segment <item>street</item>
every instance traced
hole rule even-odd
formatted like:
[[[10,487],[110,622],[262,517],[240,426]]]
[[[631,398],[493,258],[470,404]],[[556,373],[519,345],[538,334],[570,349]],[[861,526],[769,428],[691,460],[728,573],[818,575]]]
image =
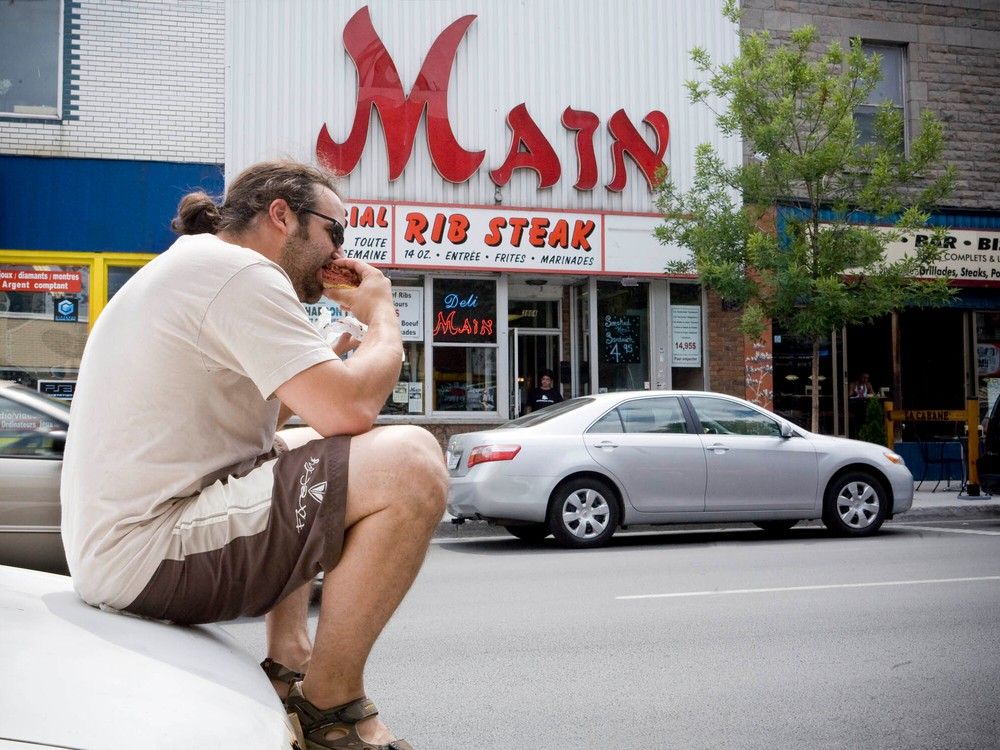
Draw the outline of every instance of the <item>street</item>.
[[[436,538],[418,580],[380,640],[369,662],[367,690],[396,734],[427,750],[474,748],[1000,748],[1000,517],[890,521],[875,539],[844,540],[830,536],[818,524],[806,523],[775,539],[739,523],[728,529],[664,529],[617,535],[608,548],[582,552],[561,550],[550,539],[533,545],[502,536]],[[263,656],[263,620],[241,620],[224,625],[252,654]]]

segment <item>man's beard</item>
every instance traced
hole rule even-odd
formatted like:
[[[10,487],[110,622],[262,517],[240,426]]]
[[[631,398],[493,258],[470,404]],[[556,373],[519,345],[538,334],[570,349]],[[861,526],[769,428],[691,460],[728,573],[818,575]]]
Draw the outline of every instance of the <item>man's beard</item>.
[[[285,270],[292,282],[296,295],[301,302],[311,304],[316,302],[322,297],[323,287],[318,275],[319,267],[314,268],[308,267],[310,245],[305,237],[295,234],[288,238],[282,248],[279,265]]]

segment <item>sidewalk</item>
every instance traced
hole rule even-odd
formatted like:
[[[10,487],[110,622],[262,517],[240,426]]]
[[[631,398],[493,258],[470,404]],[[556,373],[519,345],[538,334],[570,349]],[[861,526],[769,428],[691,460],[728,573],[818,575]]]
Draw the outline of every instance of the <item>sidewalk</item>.
[[[942,481],[937,491],[933,490],[934,482],[925,481],[921,489],[915,490],[912,508],[898,517],[907,518],[961,515],[971,513],[977,513],[987,515],[1000,514],[1000,496],[981,495],[977,497],[970,497],[959,493],[960,486],[957,481],[948,486]]]

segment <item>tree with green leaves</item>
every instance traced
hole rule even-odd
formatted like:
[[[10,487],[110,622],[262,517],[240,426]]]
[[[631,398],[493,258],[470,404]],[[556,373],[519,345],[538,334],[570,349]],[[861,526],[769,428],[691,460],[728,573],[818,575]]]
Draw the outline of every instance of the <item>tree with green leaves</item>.
[[[952,292],[946,279],[919,279],[920,272],[941,258],[943,229],[934,241],[895,261],[886,257],[886,246],[928,223],[930,210],[950,192],[954,169],[938,164],[944,145],[942,126],[930,111],[921,112],[919,133],[905,146],[902,116],[887,102],[877,110],[872,141],[859,140],[855,109],[866,102],[881,78],[879,56],[866,56],[856,38],[845,51],[836,41],[821,49],[816,29],[807,25],[791,32],[788,42],[777,43],[767,31],[740,31],[738,55],[728,63],[716,65],[702,48],[693,49],[690,56],[704,80],[686,82],[691,103],[711,107],[723,134],[741,137],[747,156],[742,164],[728,165],[710,144],[696,147],[693,186],[684,193],[664,174],[657,190],[657,206],[666,219],[655,231],[661,242],[681,245],[691,252],[691,260],[668,263],[667,273],[697,273],[703,285],[728,302],[742,307],[741,332],[756,339],[770,319],[789,333],[812,342],[812,383],[819,383],[819,344],[834,329],[867,322],[909,305],[930,306],[944,304]],[[782,205],[786,222],[780,235],[765,217]],[[727,0],[723,13],[739,27],[740,13],[735,0]],[[811,429],[818,432],[819,388],[813,389]]]

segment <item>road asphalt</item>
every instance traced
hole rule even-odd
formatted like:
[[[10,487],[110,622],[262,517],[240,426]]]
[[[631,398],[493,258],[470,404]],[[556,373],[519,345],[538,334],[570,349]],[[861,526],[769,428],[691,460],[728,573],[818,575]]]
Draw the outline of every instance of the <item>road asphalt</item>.
[[[1000,516],[1000,495],[994,496],[984,493],[977,496],[970,496],[963,492],[958,482],[947,485],[942,481],[935,490],[933,481],[925,481],[920,489],[915,490],[913,504],[910,510],[895,517],[894,521],[905,521],[969,517]],[[446,512],[435,534],[435,538],[456,538],[481,536],[506,535],[502,529],[482,521],[467,521],[461,525],[452,523],[452,516]],[[746,524],[734,523],[714,524],[676,524],[673,528],[717,528],[721,526],[735,528]],[[629,526],[629,530],[645,530],[667,527]]]

